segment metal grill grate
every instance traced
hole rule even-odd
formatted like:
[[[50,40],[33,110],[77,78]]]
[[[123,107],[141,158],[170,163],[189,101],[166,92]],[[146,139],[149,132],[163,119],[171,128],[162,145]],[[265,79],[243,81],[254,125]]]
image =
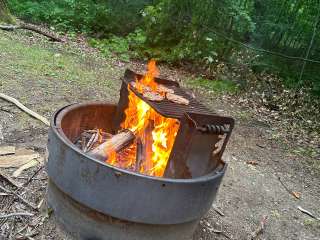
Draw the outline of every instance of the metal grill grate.
[[[157,78],[155,82],[168,86],[173,89],[175,94],[183,97],[189,100],[189,105],[185,105],[174,103],[166,99],[159,102],[151,101],[147,99],[141,94],[133,88],[130,89],[140,98],[147,103],[155,110],[160,114],[165,117],[172,118],[181,119],[185,113],[190,112],[188,113],[207,114],[214,114],[216,113],[210,110],[187,93],[181,88],[177,82]],[[127,85],[131,82],[136,80],[136,78],[141,79],[142,75],[137,74],[130,70],[127,70],[125,74],[124,80]]]

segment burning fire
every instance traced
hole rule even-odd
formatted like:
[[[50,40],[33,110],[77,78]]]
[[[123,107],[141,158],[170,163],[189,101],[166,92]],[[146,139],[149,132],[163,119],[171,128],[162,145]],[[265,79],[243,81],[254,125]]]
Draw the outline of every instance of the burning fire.
[[[148,175],[161,177],[163,175],[170,155],[179,126],[179,122],[175,119],[164,117],[158,113],[144,101],[135,95],[135,93],[131,91],[128,85],[129,96],[128,94],[128,106],[125,112],[125,119],[121,124],[121,128],[131,130],[142,143],[144,147],[145,155],[144,161],[139,165],[137,171]],[[137,143],[135,142],[131,147],[124,150],[119,154],[111,154],[107,160],[107,162],[118,167],[129,168],[136,168]],[[156,91],[158,86],[154,79],[159,73],[154,60],[151,60],[148,64],[148,70],[142,79],[136,80],[136,87],[141,94],[143,92],[147,86],[154,91]],[[126,156],[121,157],[123,154]]]

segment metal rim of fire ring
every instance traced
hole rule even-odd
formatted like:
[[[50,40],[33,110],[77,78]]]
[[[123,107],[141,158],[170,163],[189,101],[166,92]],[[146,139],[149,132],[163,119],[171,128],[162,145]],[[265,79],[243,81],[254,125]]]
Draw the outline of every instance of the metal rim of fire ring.
[[[55,112],[51,120],[51,136],[53,136],[59,140],[76,154],[93,162],[103,168],[112,170],[115,175],[124,176],[131,176],[159,183],[159,186],[164,186],[167,184],[184,185],[190,188],[194,183],[198,186],[204,186],[213,189],[203,192],[208,192],[212,196],[205,197],[206,201],[201,208],[189,214],[181,214],[184,216],[179,216],[176,211],[172,212],[168,211],[166,216],[155,220],[153,215],[148,216],[133,216],[134,214],[130,213],[130,215],[122,214],[101,208],[98,206],[87,201],[76,195],[74,191],[70,191],[70,187],[58,180],[61,176],[57,176],[57,174],[51,174],[50,167],[50,146],[48,142],[49,155],[49,159],[47,167],[49,178],[64,192],[68,194],[73,198],[81,203],[98,211],[120,219],[141,223],[154,224],[177,224],[192,221],[201,217],[209,210],[214,199],[223,176],[227,168],[227,164],[221,160],[224,166],[218,171],[214,171],[206,175],[200,177],[188,179],[174,179],[162,177],[156,177],[142,174],[123,169],[98,160],[83,152],[70,141],[64,133],[61,125],[61,121],[66,113],[78,108],[93,105],[114,105],[113,103],[103,102],[88,102],[86,103],[74,103],[63,107]],[[165,215],[165,211],[158,209],[160,215]],[[188,204],[188,206],[197,208],[197,205]],[[158,203],[158,205],[164,207],[166,203]],[[192,203],[194,199],[185,199]],[[195,196],[198,191],[194,191]],[[169,194],[167,198],[171,198]],[[107,199],[101,199],[101,201],[106,200]],[[185,209],[184,205],[181,209]],[[49,135],[49,142],[50,140],[50,133]],[[209,183],[212,186],[208,186]],[[148,215],[148,210],[146,214]],[[178,204],[177,207],[179,209]]]
[[[60,139],[61,140],[67,145],[75,151],[87,158],[88,158],[93,161],[104,166],[106,166],[116,171],[137,176],[165,182],[172,182],[176,183],[180,182],[187,183],[200,182],[198,181],[204,180],[206,181],[208,177],[212,175],[212,173],[196,178],[184,179],[176,179],[161,177],[156,177],[135,172],[120,168],[117,167],[101,161],[96,159],[93,157],[83,152],[70,141],[66,136],[63,131],[61,127],[54,127],[55,132]],[[55,116],[55,117],[51,119],[51,126],[56,126],[56,122],[62,119],[66,111],[67,110],[71,110],[78,107],[93,104],[105,104],[105,102],[90,102],[88,103],[74,103],[66,106],[55,112],[53,116]],[[226,163],[224,167],[221,171],[223,173],[226,167]],[[213,176],[213,178],[214,178],[218,176]]]

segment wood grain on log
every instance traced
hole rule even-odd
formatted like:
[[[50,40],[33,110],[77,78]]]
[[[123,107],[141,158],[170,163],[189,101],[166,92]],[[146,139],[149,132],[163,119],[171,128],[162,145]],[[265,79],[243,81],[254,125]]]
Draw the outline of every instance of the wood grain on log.
[[[111,153],[116,152],[118,152],[129,145],[134,141],[135,137],[135,136],[132,131],[128,130],[124,130],[117,134],[112,136],[111,138],[94,149],[88,152],[88,154],[98,159],[98,160],[105,161]]]
[[[150,120],[143,134],[142,143],[143,147],[142,150],[143,158],[144,168],[146,172],[150,171],[153,167],[152,156],[152,145],[153,143],[152,132],[154,128],[154,124],[153,121]]]

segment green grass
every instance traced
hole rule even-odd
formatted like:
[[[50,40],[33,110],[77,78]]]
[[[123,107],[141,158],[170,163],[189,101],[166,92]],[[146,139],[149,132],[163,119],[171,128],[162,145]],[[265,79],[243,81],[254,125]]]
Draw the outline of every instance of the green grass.
[[[42,42],[30,42],[30,37],[19,33],[19,31],[10,33],[0,31],[0,91],[6,94],[16,98],[32,109],[48,117],[58,108],[71,102],[78,102],[90,100],[102,100],[116,102],[118,97],[118,90],[120,86],[120,77],[123,73],[123,69],[114,64],[114,59],[110,58],[103,58],[98,54],[84,51],[73,46],[65,45],[58,43],[50,43],[45,40]],[[24,126],[35,123],[34,120],[22,113],[16,116],[18,122]]]
[[[76,84],[83,87],[89,85],[93,82],[97,83],[98,87],[113,87],[111,82],[106,79],[103,81],[96,81],[111,71],[108,65],[99,64],[95,59],[86,59],[86,56],[73,56],[68,53],[61,53],[57,51],[45,49],[33,46],[27,46],[21,43],[12,41],[2,37],[0,40],[0,48],[5,50],[4,54],[7,56],[5,63],[0,65],[11,72],[22,73],[40,78],[50,79],[53,81],[58,81],[62,84]]]
[[[233,83],[235,82],[224,80],[210,80],[202,78],[197,78],[195,79],[189,79],[187,82],[187,84],[191,87],[201,88],[206,90],[215,92],[216,93],[228,93],[233,94],[237,92],[238,88],[237,84]]]

